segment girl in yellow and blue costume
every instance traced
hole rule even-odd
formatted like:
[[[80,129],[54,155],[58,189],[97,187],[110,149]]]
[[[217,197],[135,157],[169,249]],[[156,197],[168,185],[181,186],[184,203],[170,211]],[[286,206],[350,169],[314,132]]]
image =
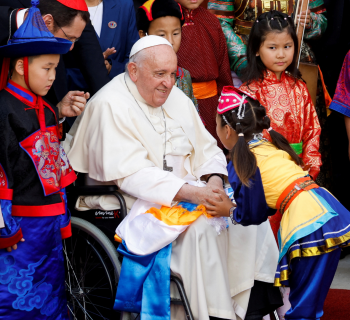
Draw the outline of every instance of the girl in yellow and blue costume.
[[[228,165],[229,181],[234,191],[234,196],[237,206],[233,206],[231,202],[224,194],[220,194],[221,201],[212,202],[206,211],[213,216],[229,216],[234,224],[241,224],[245,226],[263,223],[277,208],[283,215],[278,235],[280,256],[275,278],[275,286],[289,286],[291,290],[289,299],[291,306],[284,318],[303,320],[309,319],[318,320],[323,316],[323,305],[338,265],[341,247],[350,246],[350,213],[325,189],[319,187],[301,167],[302,161],[289,145],[285,138],[270,127],[270,120],[266,115],[266,110],[259,102],[232,87],[224,87],[219,102],[217,120],[217,133],[224,146],[231,151],[232,160]],[[271,137],[271,142],[262,138],[262,132],[266,128]]]

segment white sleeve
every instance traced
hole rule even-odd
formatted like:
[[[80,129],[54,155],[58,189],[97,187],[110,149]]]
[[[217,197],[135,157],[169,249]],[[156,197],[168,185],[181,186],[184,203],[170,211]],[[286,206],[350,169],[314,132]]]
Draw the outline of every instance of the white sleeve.
[[[135,197],[154,203],[166,206],[170,206],[174,198],[186,181],[175,176],[173,173],[162,170],[157,167],[147,167],[149,168],[144,168],[122,179],[119,179],[115,181],[121,190]]]
[[[228,175],[226,158],[222,151],[204,163],[195,170],[195,176],[199,178],[205,175],[216,173],[225,175],[226,176]]]
[[[24,16],[28,9],[21,9],[23,10],[19,10],[17,13],[16,21],[17,25],[17,29],[18,28],[23,24],[24,20]]]

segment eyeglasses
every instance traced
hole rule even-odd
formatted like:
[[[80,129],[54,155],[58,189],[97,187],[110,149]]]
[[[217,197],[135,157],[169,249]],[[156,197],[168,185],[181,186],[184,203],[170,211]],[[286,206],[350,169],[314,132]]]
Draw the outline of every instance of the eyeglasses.
[[[73,38],[68,36],[67,35],[62,28],[57,22],[58,21],[54,20],[57,25],[61,30],[65,36],[68,40],[74,43],[78,41],[80,38],[71,39]]]

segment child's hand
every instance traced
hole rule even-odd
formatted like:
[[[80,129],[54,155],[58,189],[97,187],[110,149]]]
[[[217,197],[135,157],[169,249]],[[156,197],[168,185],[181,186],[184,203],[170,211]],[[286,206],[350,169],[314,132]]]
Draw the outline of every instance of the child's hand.
[[[7,248],[6,250],[9,252],[11,252],[13,250],[17,250],[17,244],[15,244],[12,246]],[[24,242],[25,240],[23,237],[20,241],[20,242]]]
[[[103,52],[103,55],[104,59],[108,59],[109,56],[115,53],[116,53],[115,47],[111,47],[113,48],[107,48],[105,52]]]
[[[206,199],[207,203],[209,203],[209,205],[205,205],[206,209],[207,209],[207,213],[215,217],[219,217],[224,216],[229,217],[229,209],[235,206],[223,190],[216,189],[212,191],[218,194],[220,199],[221,200]]]
[[[57,106],[59,110],[59,118],[67,117],[71,117],[78,116],[84,111],[87,100],[90,96],[89,92],[85,93],[81,91],[70,91],[62,100]]]
[[[103,56],[105,60],[105,65],[107,69],[107,70],[109,74],[112,68],[112,65],[107,61],[109,60],[107,60],[109,56],[115,53],[116,53],[116,51],[114,47],[110,48],[107,48],[105,52],[103,52]]]

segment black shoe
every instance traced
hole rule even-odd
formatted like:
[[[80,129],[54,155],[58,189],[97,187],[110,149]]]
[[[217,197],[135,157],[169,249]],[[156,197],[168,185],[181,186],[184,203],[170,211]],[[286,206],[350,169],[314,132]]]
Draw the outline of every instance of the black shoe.
[[[345,258],[349,253],[350,255],[350,247],[344,247],[346,248],[342,248],[341,251],[340,259],[341,259]]]

